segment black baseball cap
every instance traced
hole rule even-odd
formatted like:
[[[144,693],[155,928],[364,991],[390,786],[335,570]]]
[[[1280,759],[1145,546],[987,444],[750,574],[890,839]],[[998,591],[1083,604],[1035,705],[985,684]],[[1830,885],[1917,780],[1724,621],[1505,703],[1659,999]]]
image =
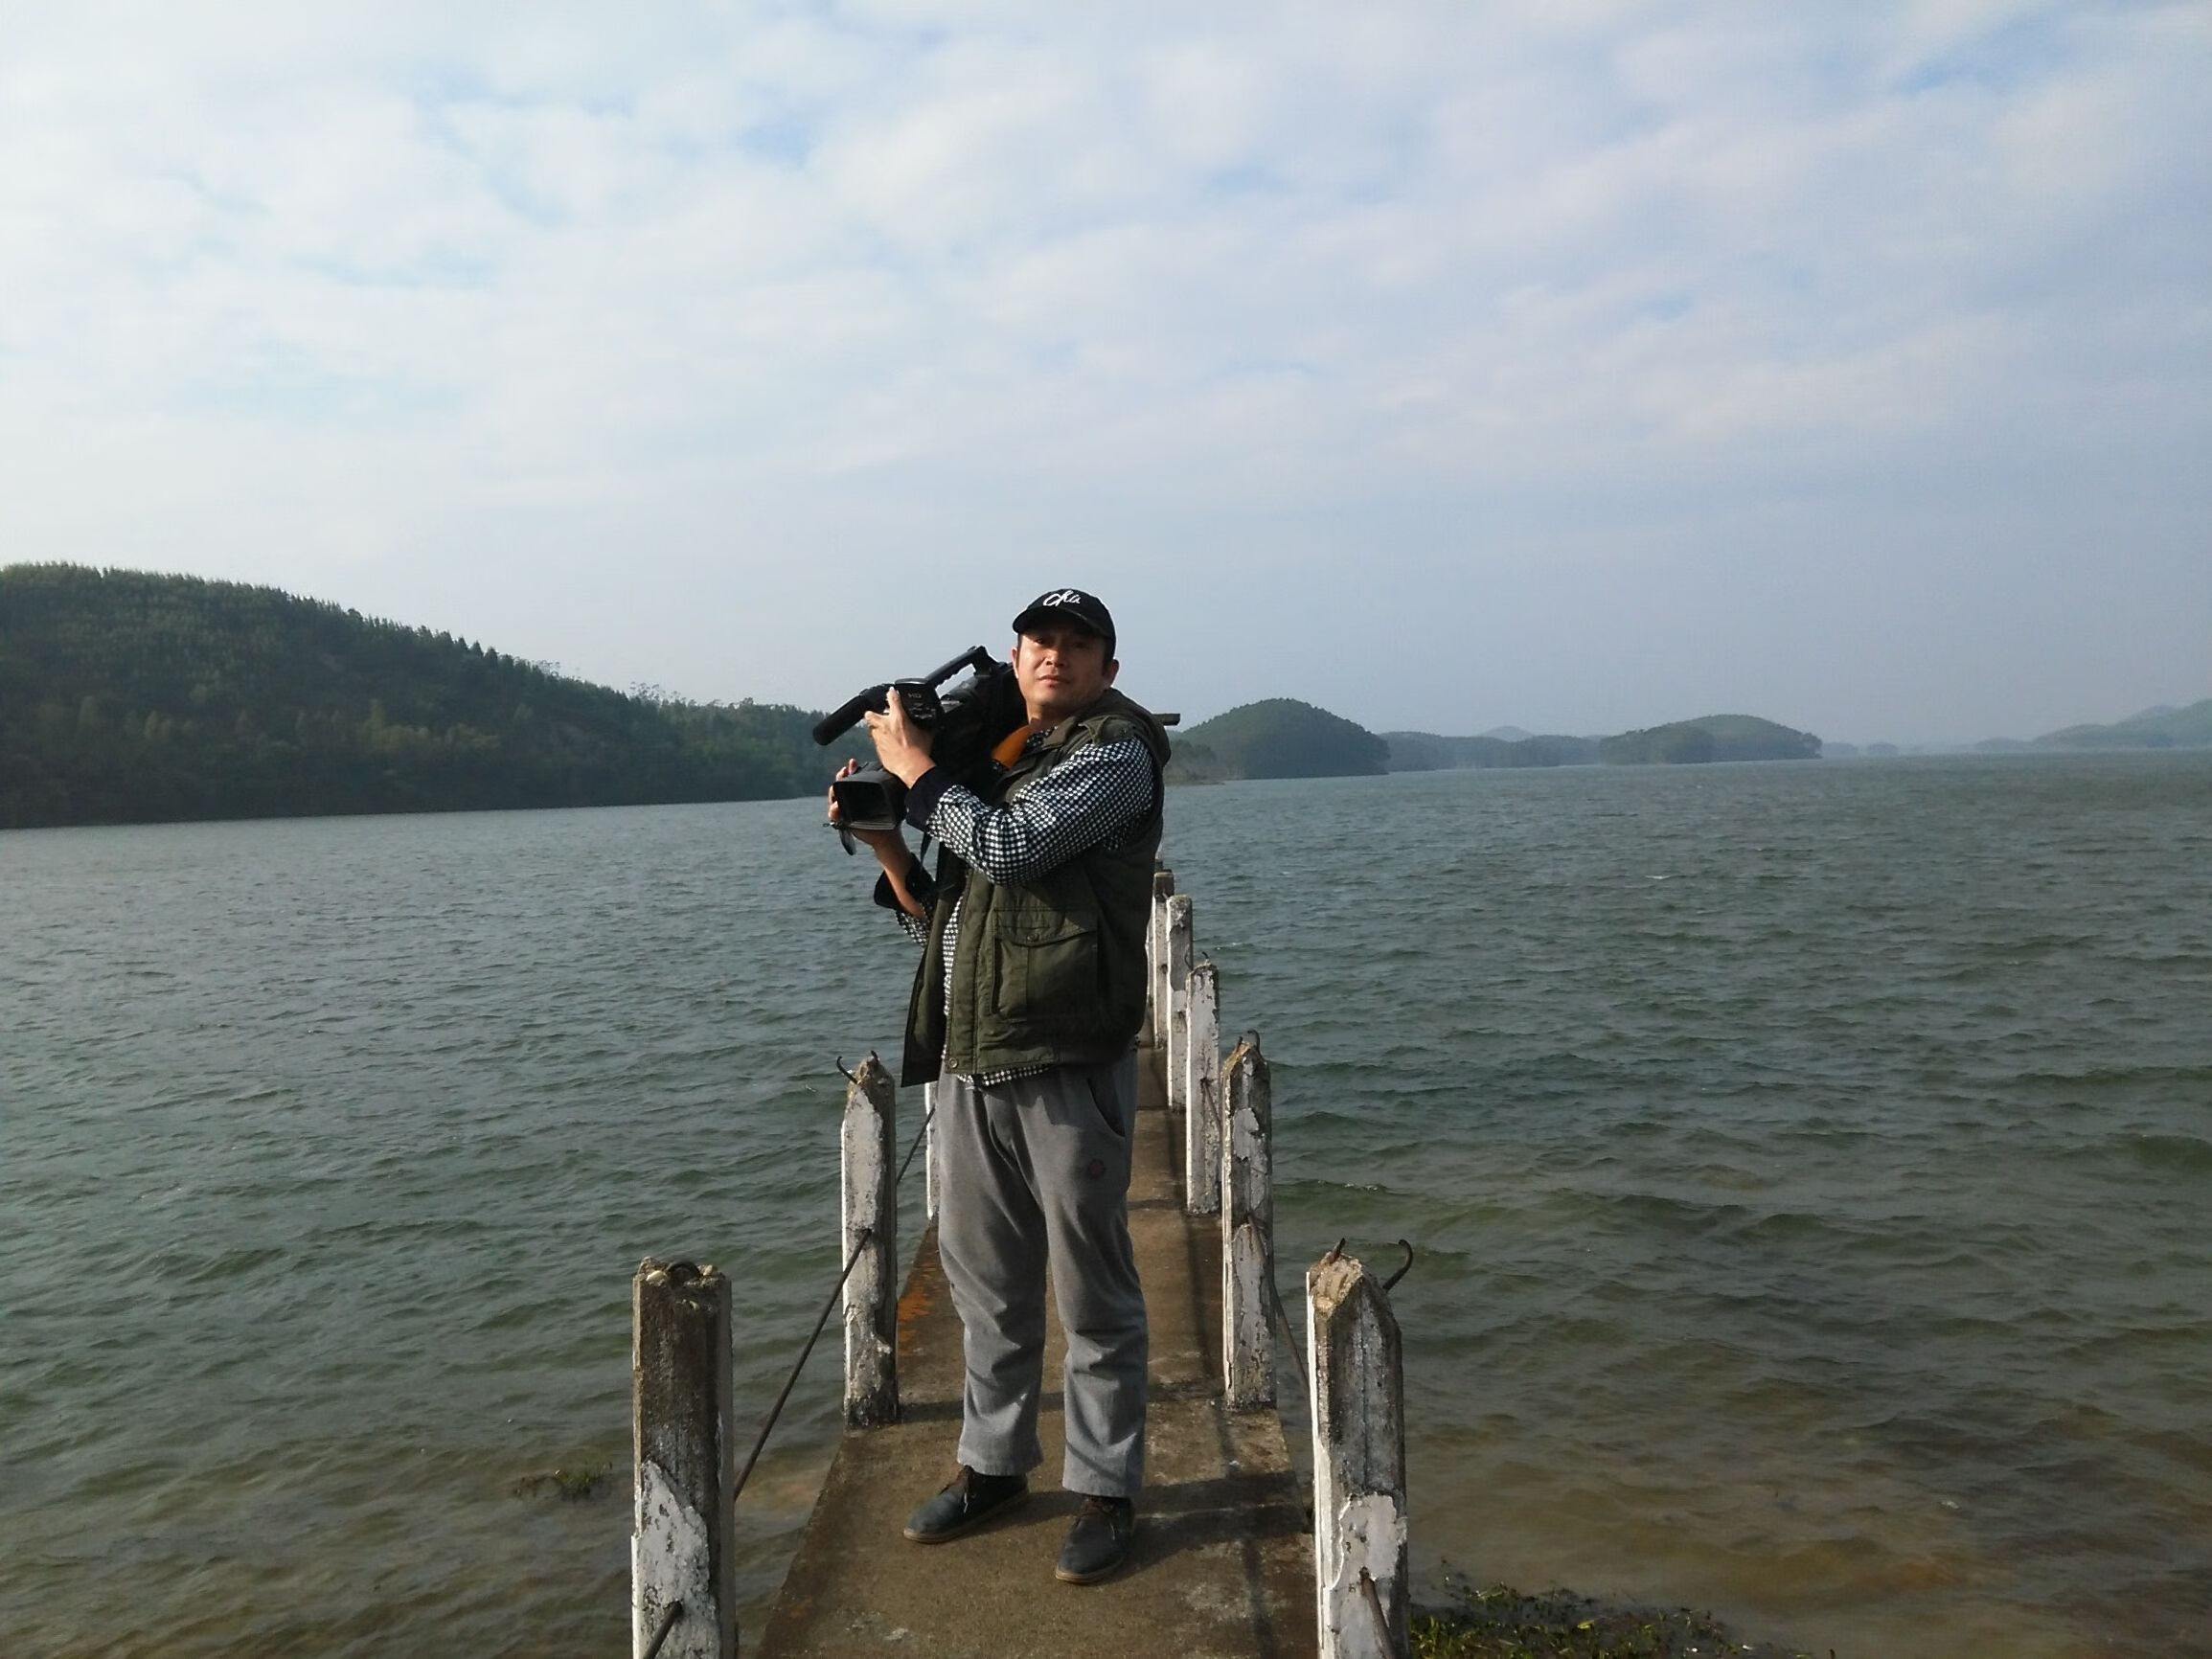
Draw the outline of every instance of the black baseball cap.
[[[1050,622],[1072,623],[1099,635],[1106,641],[1107,659],[1113,658],[1116,635],[1111,616],[1105,604],[1094,596],[1071,587],[1061,587],[1045,592],[1018,614],[1012,625],[1015,633],[1025,633],[1038,624]]]

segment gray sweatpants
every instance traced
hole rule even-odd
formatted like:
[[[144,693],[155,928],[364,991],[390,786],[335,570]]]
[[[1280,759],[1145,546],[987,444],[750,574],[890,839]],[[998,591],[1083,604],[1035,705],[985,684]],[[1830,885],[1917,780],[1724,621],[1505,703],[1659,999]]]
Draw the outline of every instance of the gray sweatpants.
[[[963,1329],[966,1380],[959,1461],[984,1474],[1026,1473],[1043,1460],[1037,1428],[1042,1376],[1047,1258],[1065,1343],[1063,1488],[1091,1495],[1134,1497],[1142,1483],[1148,1346],[1145,1307],[1129,1232],[1127,1199],[1135,1112],[1135,1055],[1097,1067],[1065,1066],[988,1088],[947,1073],[935,1090],[941,1179],[939,1248]]]

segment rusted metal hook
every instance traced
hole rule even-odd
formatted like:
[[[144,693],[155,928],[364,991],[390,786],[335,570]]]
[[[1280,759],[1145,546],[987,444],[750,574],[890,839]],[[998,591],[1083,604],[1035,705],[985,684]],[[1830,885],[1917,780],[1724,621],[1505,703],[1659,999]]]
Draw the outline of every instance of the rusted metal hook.
[[[1415,1254],[1413,1247],[1406,1239],[1402,1238],[1396,1241],[1400,1248],[1404,1251],[1405,1260],[1398,1270],[1382,1281],[1381,1289],[1386,1293],[1396,1285],[1411,1268]]]
[[[835,1061],[835,1068],[851,1084],[857,1084],[858,1080],[854,1071],[847,1068],[840,1055]],[[881,1062],[876,1051],[871,1048],[867,1058],[880,1066]]]

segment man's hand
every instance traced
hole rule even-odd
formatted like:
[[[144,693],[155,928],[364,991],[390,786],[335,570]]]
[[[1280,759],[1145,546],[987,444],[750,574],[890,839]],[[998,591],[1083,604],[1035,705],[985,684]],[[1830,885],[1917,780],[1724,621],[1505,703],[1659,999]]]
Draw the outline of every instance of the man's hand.
[[[909,787],[930,769],[932,736],[910,722],[900,693],[895,688],[886,693],[886,712],[882,714],[867,713],[864,717],[881,765]]]
[[[902,830],[895,826],[888,830],[876,830],[851,827],[847,832],[878,852],[879,858],[895,848],[900,855],[899,861],[902,868],[904,848]],[[827,795],[827,817],[830,824],[846,830],[833,785]],[[839,780],[849,776],[858,768],[859,762],[855,759],[848,759],[836,775]]]
[[[912,893],[907,879],[916,863],[905,846],[902,830],[896,825],[888,830],[850,829],[849,833],[871,848],[890,882],[895,898],[903,910],[920,919],[927,916],[927,907]],[[845,829],[833,788],[829,792],[827,813],[829,823]],[[842,779],[857,769],[857,760],[849,759],[836,775]]]

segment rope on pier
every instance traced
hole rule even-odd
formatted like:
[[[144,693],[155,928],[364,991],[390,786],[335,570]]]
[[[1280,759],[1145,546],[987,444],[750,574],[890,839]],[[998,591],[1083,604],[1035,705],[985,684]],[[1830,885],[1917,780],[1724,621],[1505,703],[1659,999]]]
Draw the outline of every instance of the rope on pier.
[[[775,1425],[850,1276],[873,1236],[872,1228],[863,1228],[825,1303],[813,1328],[767,1416],[736,1480],[732,1493],[732,1503],[742,1490],[766,1443]],[[902,1182],[934,1118],[934,1107],[925,1116],[901,1165],[898,1179]],[[657,1638],[653,1648],[648,1650],[647,1659],[650,1659],[658,1645]]]
[[[873,1228],[864,1228],[857,1239],[841,1273],[827,1298],[814,1327],[765,1420],[732,1490],[732,1503],[741,1492],[819,1336],[846,1283],[873,1235]]]
[[[671,1602],[663,1614],[658,1625],[644,1652],[643,1659],[655,1659],[677,1621],[684,1613],[684,1604],[680,1599]]]
[[[1304,1398],[1311,1401],[1311,1383],[1306,1360],[1304,1339],[1294,1327],[1276,1286],[1271,1273],[1263,1276],[1272,1315],[1283,1334],[1285,1345],[1299,1377]],[[1401,1239],[1396,1241],[1405,1253],[1405,1261],[1382,1284],[1385,1293],[1409,1272],[1414,1261],[1414,1249],[1407,1240]],[[1309,1526],[1313,1522],[1313,1500],[1310,1478],[1305,1488],[1305,1506]],[[1347,1240],[1340,1239],[1325,1260],[1340,1256]]]
[[[1396,1651],[1387,1617],[1381,1605],[1378,1588],[1369,1569],[1363,1566],[1359,1574],[1359,1585],[1362,1597],[1374,1620],[1380,1650],[1386,1654]]]
[[[924,1116],[924,1123],[918,1130],[899,1171],[898,1182],[902,1182],[933,1121],[935,1108],[931,1106]]]
[[[1311,1395],[1311,1383],[1305,1363],[1303,1342],[1288,1315],[1272,1278],[1269,1274],[1266,1278],[1266,1288],[1273,1313],[1280,1326],[1304,1388]],[[1402,1238],[1396,1241],[1405,1254],[1405,1260],[1398,1269],[1382,1282],[1381,1288],[1386,1293],[1403,1279],[1414,1263],[1415,1252],[1409,1241]],[[1340,1239],[1323,1260],[1333,1261],[1340,1257],[1347,1240]]]
[[[1271,1272],[1263,1275],[1269,1303],[1300,1378],[1302,1390],[1311,1400],[1311,1386],[1306,1364],[1303,1339],[1293,1327],[1281,1299]]]

